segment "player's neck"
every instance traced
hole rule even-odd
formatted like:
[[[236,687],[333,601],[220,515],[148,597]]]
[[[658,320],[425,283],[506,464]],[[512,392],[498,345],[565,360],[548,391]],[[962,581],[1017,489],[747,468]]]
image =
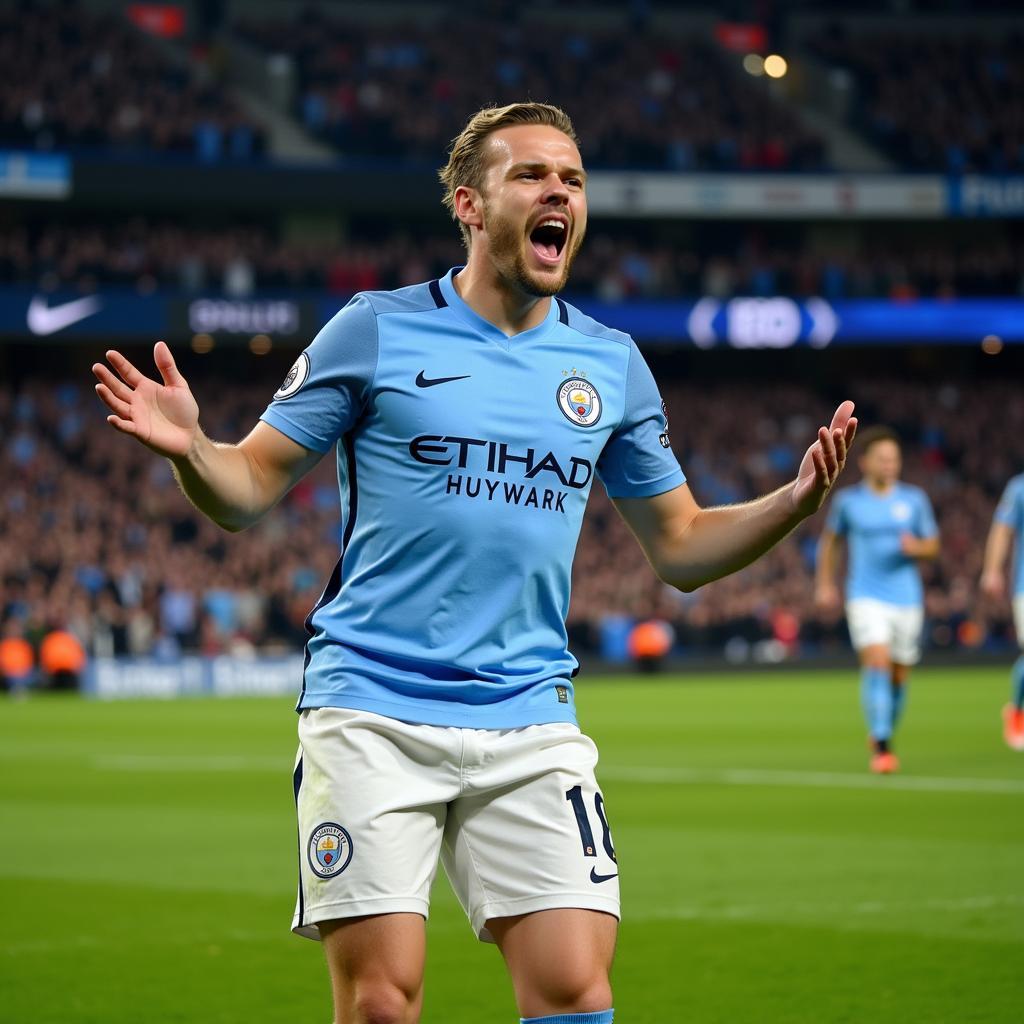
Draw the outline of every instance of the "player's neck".
[[[499,275],[491,264],[482,260],[474,261],[471,257],[462,271],[453,278],[453,285],[462,300],[476,313],[510,337],[539,326],[546,318],[550,308],[551,298],[529,295],[511,285]]]
[[[897,481],[875,481],[867,478],[866,482],[869,489],[874,493],[882,495],[889,493],[895,488]]]

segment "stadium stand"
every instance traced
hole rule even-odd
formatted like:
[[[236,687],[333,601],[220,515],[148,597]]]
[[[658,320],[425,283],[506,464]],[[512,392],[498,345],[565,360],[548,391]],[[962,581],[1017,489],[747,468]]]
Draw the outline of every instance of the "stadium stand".
[[[265,132],[215,81],[201,81],[185,66],[174,65],[157,46],[123,19],[108,13],[96,13],[72,3],[47,6],[21,5],[16,10],[0,9],[0,145],[43,150],[86,150],[128,153],[184,154],[209,163],[224,159],[247,160],[260,156],[266,148]]]
[[[791,112],[773,100],[764,82],[754,82],[727,65],[709,42],[689,37],[670,37],[640,23],[625,31],[580,25],[568,31],[508,10],[500,20],[463,12],[443,30],[406,24],[381,26],[354,19],[335,18],[308,6],[288,20],[240,18],[233,28],[239,37],[267,53],[289,57],[299,80],[294,112],[308,130],[347,156],[395,158],[434,164],[463,123],[466,111],[529,97],[555,97],[573,113],[589,166],[646,167],[680,170],[820,170],[828,164],[822,140],[801,126]]]
[[[416,236],[394,224],[362,229],[337,242],[284,240],[273,228],[257,224],[189,227],[175,221],[136,217],[109,224],[96,222],[19,224],[0,234],[0,284],[21,284],[48,290],[67,286],[87,293],[103,285],[127,285],[144,293],[158,287],[246,296],[262,289],[317,289],[344,296],[362,290],[399,287],[441,275],[465,259],[454,228]],[[592,228],[573,270],[572,291],[614,301],[632,297],[821,295],[827,298],[1009,296],[1024,294],[1024,237],[1008,230],[985,242],[972,236],[894,240],[888,231],[826,247],[787,228],[788,246],[754,228],[737,234],[715,228],[672,244],[656,236],[641,222],[628,222],[613,235],[601,226]]]
[[[408,165],[428,180],[468,110],[524,95],[555,98],[573,112],[589,166],[693,171],[819,171],[828,169],[825,143],[795,116],[799,100],[741,72],[739,55],[716,47],[709,32],[673,36],[640,21],[626,34],[592,23],[571,32],[540,29],[529,19],[461,19],[447,33],[388,19],[353,23],[305,9],[287,21],[260,18],[246,8],[224,35],[292,62],[298,85],[292,112],[297,122],[350,163]],[[0,382],[0,468],[9,484],[0,503],[0,611],[6,639],[40,641],[52,628],[67,627],[94,654],[293,648],[304,641],[303,621],[333,566],[337,544],[336,488],[328,460],[259,528],[229,540],[188,508],[164,464],[109,432],[83,376],[57,384],[38,375]],[[9,202],[0,212],[0,286],[88,293],[111,286],[243,297],[283,291],[348,294],[429,279],[462,260],[458,236],[435,203],[410,218],[379,203],[311,213],[287,205],[203,207],[199,189],[132,204],[69,201],[52,210]],[[595,218],[573,274],[572,291],[605,299],[790,295],[902,300],[1024,295],[1024,238],[1014,221],[865,222],[853,213],[842,223]],[[158,163],[191,160],[209,180],[216,161],[257,158],[269,148],[265,129],[242,109],[213,66],[86,4],[17,4],[0,8],[0,147],[105,155],[126,181],[138,172],[117,162],[127,153]],[[909,169],[1007,171],[1022,169],[1020,38],[931,32],[927,39],[851,29],[843,22],[801,37],[805,51],[855,82],[853,125]],[[1006,614],[974,603],[980,548],[996,494],[1024,462],[1022,408],[1011,382],[922,387],[908,375],[866,380],[862,369],[850,388],[866,419],[895,420],[907,442],[907,478],[928,488],[939,513],[945,548],[927,588],[932,645],[995,643],[1009,636]],[[660,587],[598,487],[580,545],[569,625],[578,650],[599,648],[604,620],[618,615],[669,620],[684,651],[719,651],[731,638],[804,650],[845,649],[842,622],[821,620],[810,605],[809,566],[816,524],[742,574],[688,597]],[[813,420],[830,411],[807,378],[784,385],[743,384],[722,371],[707,387],[660,368],[679,453],[700,501],[734,501],[777,487],[791,474]],[[277,380],[223,389],[202,378],[197,388],[211,436],[237,438],[257,417]],[[732,410],[749,409],[756,443],[750,455],[733,441]],[[20,294],[8,339],[24,333],[27,296]]]
[[[260,526],[229,537],[193,511],[179,492],[164,461],[154,459],[140,446],[125,445],[105,424],[91,391],[83,382],[34,380],[0,388],[0,469],[7,483],[0,513],[0,607],[7,637],[19,632],[37,645],[51,629],[68,629],[93,654],[264,651],[294,648],[304,643],[303,621],[331,571],[339,547],[337,490],[328,458]],[[983,539],[999,489],[1014,469],[1024,464],[1024,415],[1012,381],[979,383],[967,389],[947,384],[935,392],[895,378],[864,378],[849,384],[866,420],[893,419],[906,438],[906,479],[925,487],[935,503],[943,536],[943,556],[928,578],[929,641],[934,648],[999,644],[1009,635],[1006,614],[976,603],[974,583],[980,570]],[[845,650],[841,622],[821,619],[811,604],[811,561],[818,520],[753,567],[689,596],[660,585],[598,484],[594,490],[577,557],[569,625],[575,648],[583,654],[600,648],[603,624],[611,618],[664,619],[674,626],[679,650],[692,654],[773,641],[799,653]],[[776,488],[792,476],[814,422],[828,413],[823,393],[804,384],[772,386],[723,380],[703,383],[664,382],[673,438],[695,493],[704,503],[737,501]],[[237,438],[255,421],[275,383],[222,388],[194,376],[206,428],[212,437]],[[736,409],[745,409],[752,441],[735,436]]]
[[[1020,58],[1024,37],[1021,32],[981,34],[954,26],[947,32],[934,31],[903,33],[877,29],[856,31],[838,21],[804,40],[809,51],[829,66],[852,76],[854,97],[849,109],[850,123],[871,138],[909,170],[988,173],[1018,173],[1024,170],[1024,127],[1019,114],[1024,98],[1024,70]]]

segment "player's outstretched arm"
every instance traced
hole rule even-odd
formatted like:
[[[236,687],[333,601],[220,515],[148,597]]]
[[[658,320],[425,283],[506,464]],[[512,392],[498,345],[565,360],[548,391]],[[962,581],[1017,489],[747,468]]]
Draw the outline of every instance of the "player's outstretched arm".
[[[831,611],[839,607],[841,603],[840,591],[835,582],[839,541],[839,535],[826,527],[822,532],[816,548],[815,581],[815,603],[824,610]]]
[[[806,452],[795,480],[769,495],[746,504],[700,509],[686,484],[651,498],[616,499],[615,505],[638,539],[655,571],[665,582],[686,592],[736,571],[756,560],[820,507],[844,467],[857,427],[852,401],[840,404],[829,427],[820,427],[817,439]]]
[[[169,459],[184,493],[197,508],[223,528],[236,531],[254,523],[286,493],[321,457],[319,453],[309,451],[261,421],[239,445],[213,443],[199,428],[199,408],[167,345],[161,341],[154,347],[154,359],[162,381],[147,378],[121,353],[111,350],[106,353],[110,367],[97,362],[92,368],[98,382],[95,390],[108,409],[107,422],[117,430],[134,438],[156,453]]]
[[[995,521],[990,528],[984,553],[983,568],[980,580],[980,586],[983,593],[992,599],[999,600],[1005,596],[1006,590],[1005,567],[1012,543],[1014,529],[1006,524]]]

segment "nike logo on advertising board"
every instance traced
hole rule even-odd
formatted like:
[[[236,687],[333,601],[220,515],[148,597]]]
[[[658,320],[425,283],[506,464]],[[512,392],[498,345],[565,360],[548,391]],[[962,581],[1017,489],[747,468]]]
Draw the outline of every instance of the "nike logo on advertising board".
[[[601,883],[617,877],[617,873],[604,875],[596,873],[596,869],[592,868],[590,874],[591,881],[595,883]]]
[[[421,388],[427,388],[450,382],[468,378],[472,375],[452,376],[432,379],[425,377],[423,371],[420,371],[417,376],[415,382],[417,386]]]
[[[29,305],[26,318],[28,328],[34,335],[41,336],[50,335],[94,315],[102,308],[102,300],[96,296],[88,296],[50,307],[44,297],[34,296]]]

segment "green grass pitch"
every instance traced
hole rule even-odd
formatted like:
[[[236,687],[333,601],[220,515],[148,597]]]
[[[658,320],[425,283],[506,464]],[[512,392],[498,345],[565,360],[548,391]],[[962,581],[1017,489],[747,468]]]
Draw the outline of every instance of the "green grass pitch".
[[[622,870],[624,917],[614,977],[618,1021],[628,1024],[691,1022],[957,1024],[1024,1021],[1024,756],[1004,748],[998,713],[1008,691],[1007,672],[996,670],[920,670],[898,745],[905,771],[892,779],[869,777],[854,672],[795,672],[694,678],[581,680],[577,693],[582,725],[599,742],[601,778]],[[328,1023],[330,1015],[327,981],[318,945],[289,935],[297,859],[291,788],[295,722],[288,701],[264,700],[99,703],[53,698],[0,703],[0,1015],[3,1024]],[[501,1023],[518,1019],[496,949],[476,943],[443,877],[436,886],[429,936],[425,1024]]]

